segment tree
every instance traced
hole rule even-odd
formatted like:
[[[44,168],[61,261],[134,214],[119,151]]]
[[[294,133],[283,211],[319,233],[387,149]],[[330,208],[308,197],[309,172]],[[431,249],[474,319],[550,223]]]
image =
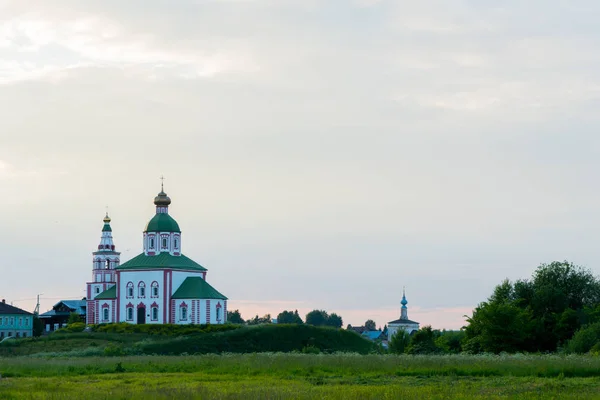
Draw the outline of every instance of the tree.
[[[67,324],[77,323],[80,322],[84,322],[82,316],[75,312],[71,312],[68,319]]]
[[[366,321],[364,325],[367,330],[372,331],[376,330],[376,323],[372,320],[370,319]]]
[[[284,311],[280,313],[277,317],[277,323],[280,324],[303,324],[303,322],[300,316],[299,315],[297,310],[293,311],[295,312],[289,311]]]
[[[336,314],[337,313],[332,313],[327,320],[326,325],[329,326],[334,327],[339,329],[343,326],[343,322],[342,317]]]
[[[32,333],[34,337],[38,337],[42,335],[44,329],[44,325],[41,319],[36,315],[35,314],[33,318],[32,329]]]
[[[270,324],[272,323],[271,315],[267,314],[260,318],[257,314],[253,319],[248,320],[247,323],[249,325]]]
[[[412,334],[410,341],[405,351],[410,354],[430,354],[437,353],[441,351],[435,344],[439,332],[436,333],[430,326],[424,326],[417,331]]]
[[[325,326],[329,318],[329,316],[327,312],[323,310],[313,310],[307,314],[305,320],[306,324],[310,325],[319,326]]]
[[[236,310],[227,312],[227,321],[234,324],[244,324],[245,322],[242,317],[240,312],[236,308]]]
[[[498,285],[488,300],[479,304],[468,319],[465,329],[464,349],[468,351],[502,352],[531,351],[554,351],[561,345],[565,344],[582,325],[598,321],[600,317],[600,281],[587,269],[566,261],[540,265],[533,274],[531,280],[518,280],[512,283],[507,279]]]
[[[410,340],[410,336],[407,331],[403,329],[399,329],[391,338],[388,345],[390,352],[397,354],[401,354],[405,352]]]

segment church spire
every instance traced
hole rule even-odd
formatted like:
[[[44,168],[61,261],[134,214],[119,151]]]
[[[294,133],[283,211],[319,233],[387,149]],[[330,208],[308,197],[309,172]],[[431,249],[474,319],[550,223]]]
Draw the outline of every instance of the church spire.
[[[112,229],[110,225],[111,219],[108,214],[108,211],[103,219],[104,225],[102,229],[102,234],[100,243],[98,247],[98,251],[115,251],[115,246],[113,242],[112,233]]]
[[[403,294],[401,302],[401,315],[400,319],[403,320],[408,320],[407,310],[407,306],[408,302],[406,299],[405,293],[405,289],[403,286]]]
[[[168,196],[164,191],[164,181],[165,177],[161,176],[161,192],[156,196],[154,200],[154,204],[156,205],[156,213],[159,214],[168,214],[168,206],[170,205],[171,201],[171,200]]]

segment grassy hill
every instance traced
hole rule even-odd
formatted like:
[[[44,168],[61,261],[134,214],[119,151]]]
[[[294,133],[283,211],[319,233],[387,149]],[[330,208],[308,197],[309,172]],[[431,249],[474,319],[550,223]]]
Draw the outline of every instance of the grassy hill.
[[[8,341],[0,344],[0,357],[26,355],[55,356],[99,356],[147,354],[177,355],[184,354],[279,352],[353,352],[366,354],[375,350],[375,344],[354,333],[343,330],[305,325],[264,325],[249,327],[230,325],[217,328],[210,326],[183,327],[151,325],[139,326],[124,324],[115,324],[95,327],[93,332],[57,332],[43,338],[31,338]]]

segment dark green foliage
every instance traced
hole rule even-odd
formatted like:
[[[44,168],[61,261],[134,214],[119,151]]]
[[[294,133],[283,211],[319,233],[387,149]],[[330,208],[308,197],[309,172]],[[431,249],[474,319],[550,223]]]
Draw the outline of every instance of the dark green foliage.
[[[372,320],[370,319],[366,321],[364,325],[366,329],[370,330],[368,331],[372,331],[376,330],[376,323]]]
[[[600,347],[600,322],[596,322],[598,323],[591,324],[577,331],[572,338],[566,345],[565,350],[570,353],[586,353],[592,350],[596,346]],[[595,351],[599,350],[596,347]]]
[[[452,353],[454,354],[462,352],[462,342],[466,335],[464,331],[448,331],[444,330],[440,332],[439,331],[439,335],[435,341],[435,345],[442,351],[445,353]]]
[[[341,328],[343,324],[342,317],[333,312],[330,316],[325,310],[313,310],[307,314],[305,320],[307,324],[315,326],[328,326],[337,328]]]
[[[33,319],[32,330],[33,330],[32,334],[34,337],[38,337],[42,335],[44,329],[44,325],[42,321],[40,320],[38,316],[34,316]]]
[[[253,319],[249,319],[247,322],[248,325],[253,325],[270,324],[272,323],[272,319],[270,314],[267,314],[260,318],[257,314]]]
[[[277,317],[277,323],[280,324],[302,324],[303,322],[300,316],[299,315],[297,310],[293,311],[295,312],[289,311],[284,311],[280,313]]]
[[[227,322],[234,324],[244,324],[245,322],[241,315],[241,313],[236,309],[237,310],[227,312]]]
[[[342,327],[343,323],[342,317],[336,314],[337,313],[334,313],[330,314],[328,319],[326,323],[327,326],[338,328],[338,329]]]
[[[62,328],[55,332],[58,333],[68,333],[79,332],[83,332],[86,326],[84,322],[72,322],[74,323],[69,323],[67,326]]]
[[[78,313],[72,312],[71,312],[69,316],[67,324],[69,325],[75,323],[80,323],[84,322],[83,318]]]
[[[233,324],[213,325],[209,324],[199,325],[187,325],[165,324],[142,324],[117,323],[113,324],[108,324],[92,325],[92,330],[96,332],[115,333],[141,333],[153,335],[176,336],[205,333],[229,331],[241,328],[241,326]]]
[[[531,280],[519,280],[513,283],[507,280],[498,285],[488,300],[479,304],[475,309],[472,316],[467,319],[468,324],[465,329],[464,349],[471,352],[481,352],[554,351],[572,337],[577,330],[587,323],[598,321],[600,316],[600,281],[588,270],[568,262],[554,262],[550,264],[542,264],[534,273]]]
[[[410,341],[410,337],[407,331],[403,329],[400,329],[394,334],[388,344],[390,353],[400,354],[405,353],[407,347]]]
[[[410,341],[406,350],[407,354],[431,354],[440,353],[441,349],[436,346],[435,341],[439,333],[434,331],[430,326],[424,326],[417,331],[412,334],[410,338]]]
[[[337,329],[314,327],[309,325],[287,324],[270,324],[251,327],[246,327],[231,331],[177,338],[140,344],[138,350],[145,354],[155,354],[174,355],[186,353],[190,354],[221,353],[284,352],[301,351],[308,346],[313,346],[322,352],[350,351],[365,354],[374,350],[373,343],[351,332]]]
[[[323,310],[313,310],[307,314],[305,320],[306,324],[316,326],[325,326],[329,316],[327,312]]]

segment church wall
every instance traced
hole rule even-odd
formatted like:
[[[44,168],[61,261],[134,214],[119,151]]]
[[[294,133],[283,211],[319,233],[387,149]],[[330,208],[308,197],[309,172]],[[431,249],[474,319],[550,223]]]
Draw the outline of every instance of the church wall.
[[[402,329],[406,331],[410,334],[414,331],[416,331],[420,328],[418,324],[388,324],[388,340],[391,340],[392,337],[397,331]]]
[[[146,324],[160,324],[165,323],[165,311],[167,306],[165,296],[164,270],[120,271],[119,276],[119,320],[122,322],[137,323],[138,308],[145,308]],[[158,285],[158,296],[153,296],[152,285],[155,281]],[[127,307],[133,307],[133,319],[128,319]],[[128,296],[128,284],[131,283],[133,288],[133,297]],[[153,318],[152,307],[158,307],[158,314],[156,319]],[[140,292],[141,283],[143,283],[144,291],[143,297]]]

